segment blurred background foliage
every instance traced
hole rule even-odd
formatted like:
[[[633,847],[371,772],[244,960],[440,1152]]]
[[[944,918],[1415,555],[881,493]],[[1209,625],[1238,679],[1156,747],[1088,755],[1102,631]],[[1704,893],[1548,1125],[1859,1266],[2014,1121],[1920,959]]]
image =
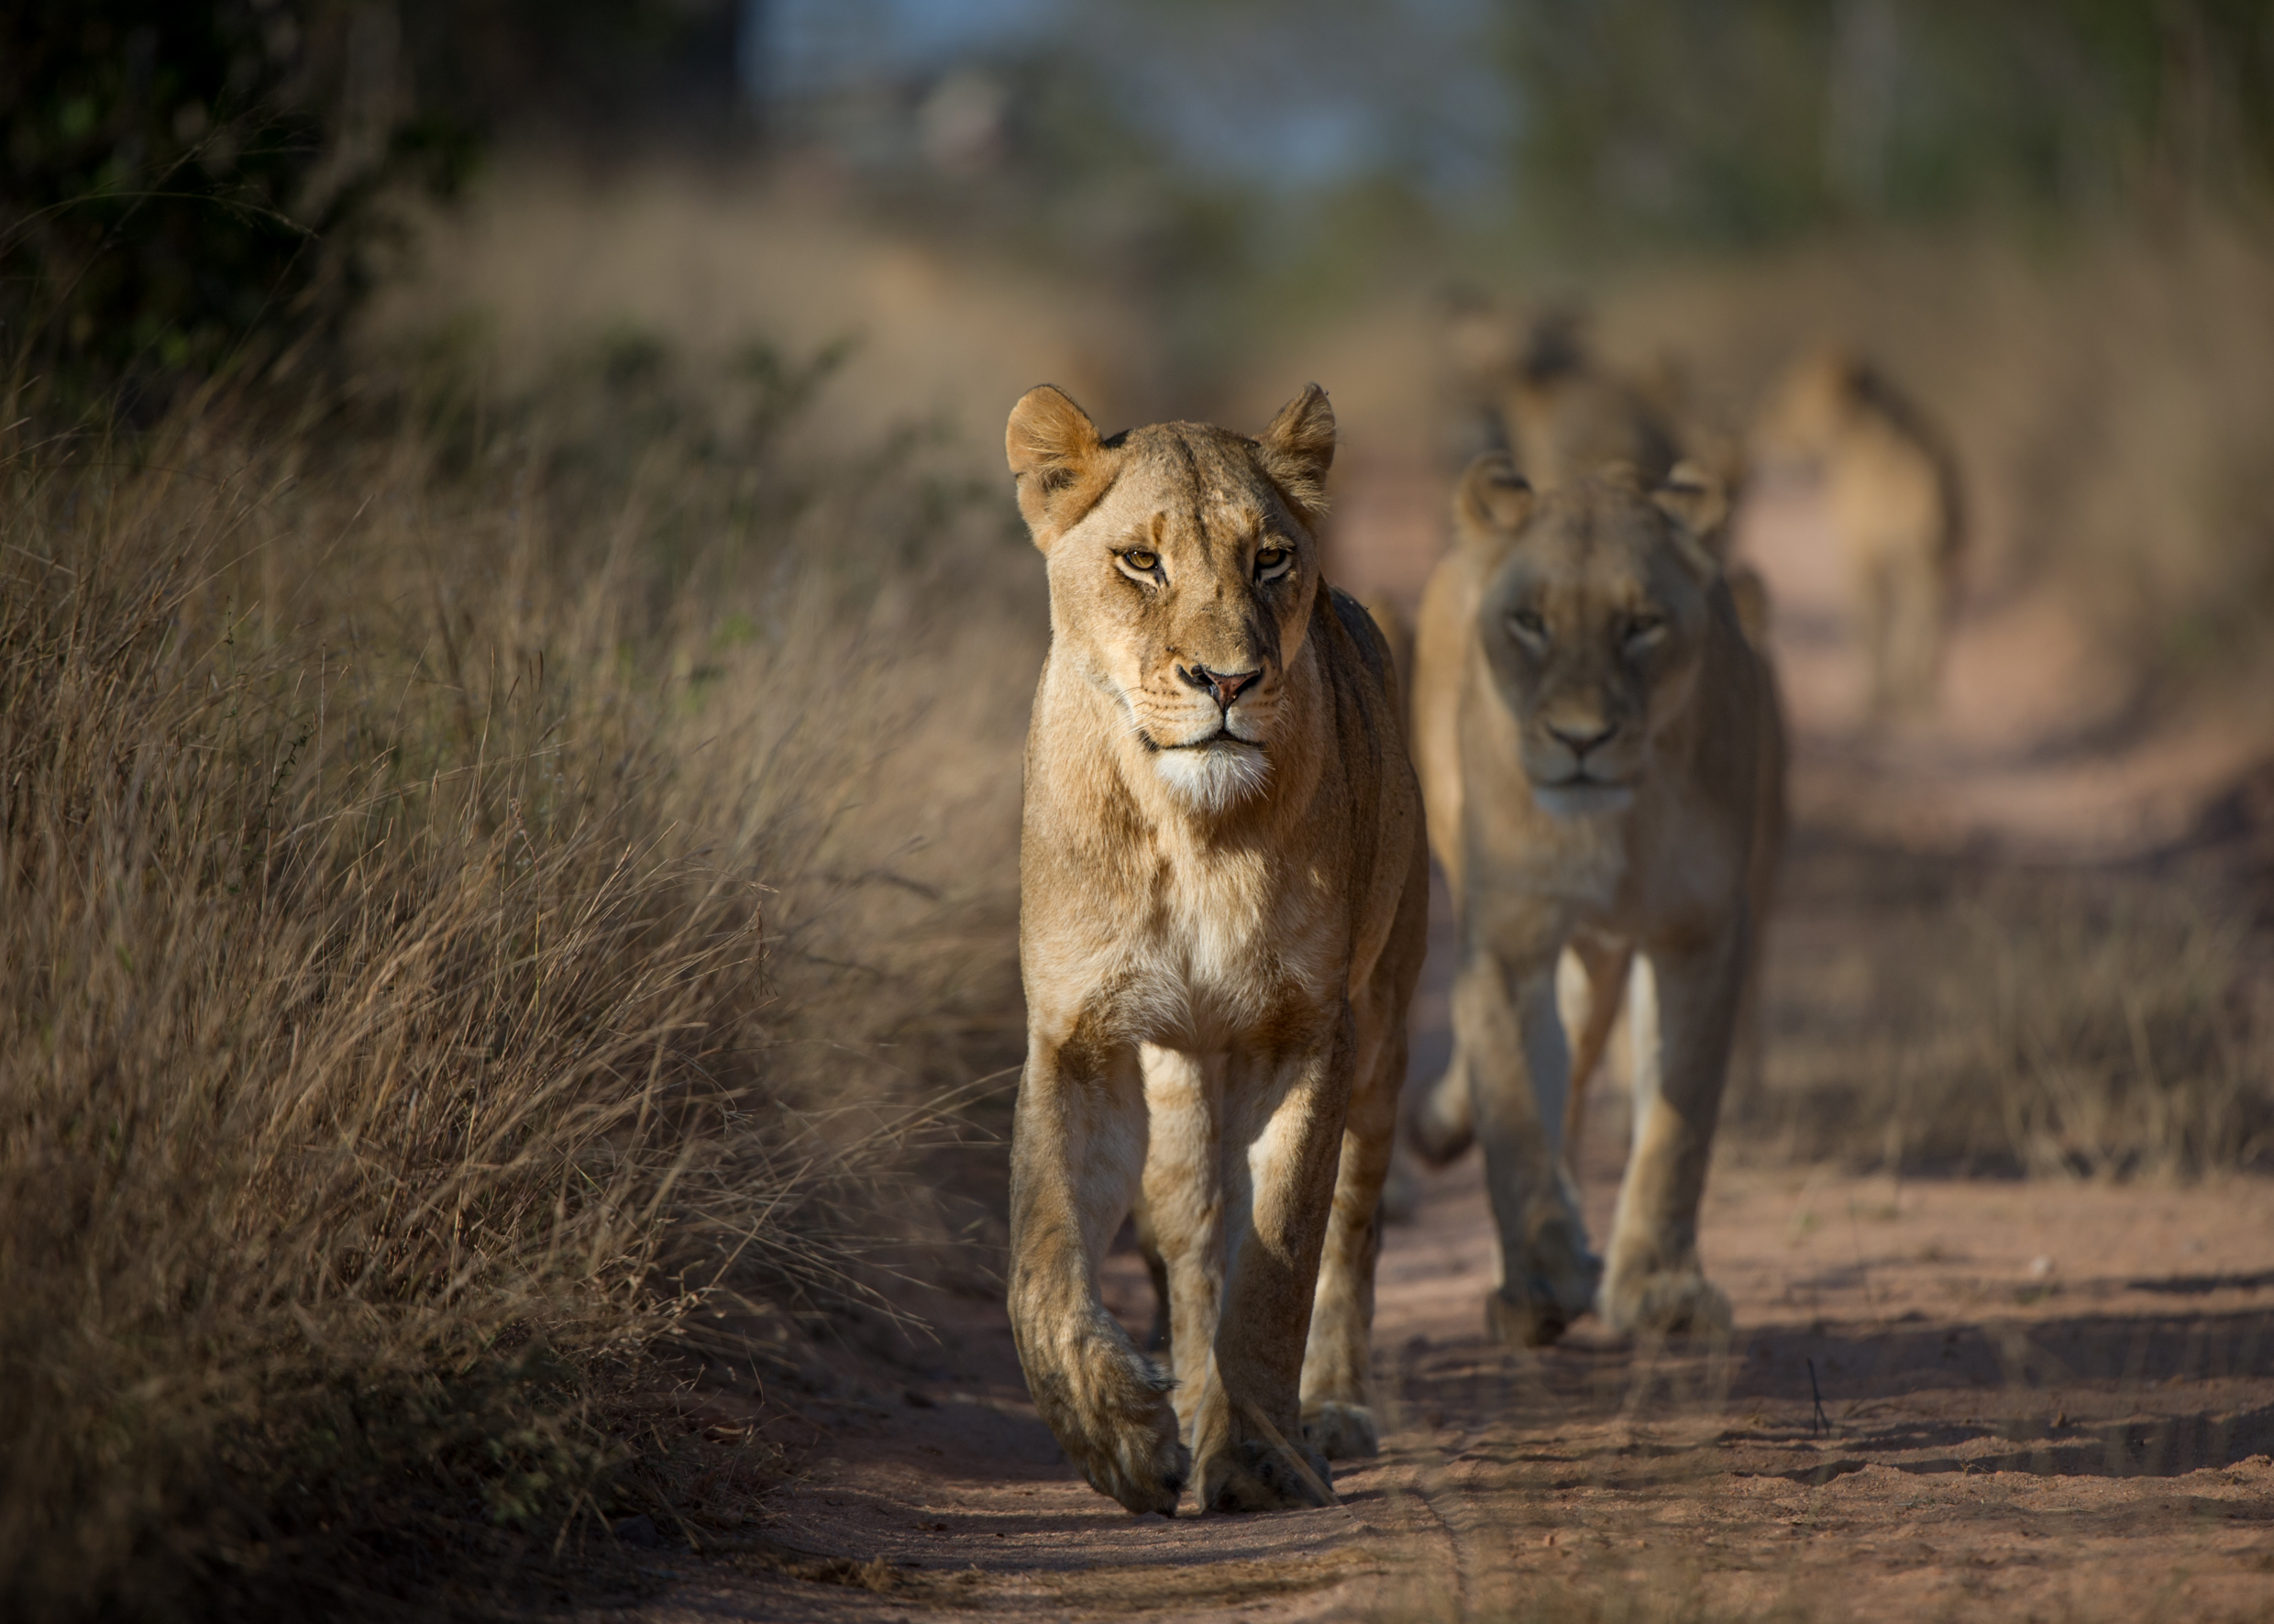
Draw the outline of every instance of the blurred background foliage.
[[[2184,194],[2237,201],[2262,189],[2274,161],[2274,14],[2249,0],[2161,5],[2107,0],[2041,0],[1990,6],[1939,0],[1740,0],[1685,6],[1651,0],[1527,0],[1504,13],[1497,33],[1523,116],[1515,146],[1516,195],[1542,211],[1556,230],[1590,239],[1638,233],[1716,243],[1756,244],[1828,224],[1861,219],[1924,220],[1989,208],[2061,214],[2170,204]]]
[[[330,338],[368,282],[378,199],[390,182],[414,175],[446,190],[462,172],[466,147],[408,100],[395,18],[385,9],[322,3],[178,5],[160,0],[40,0],[7,9],[0,51],[0,152],[6,203],[0,220],[0,315],[15,363],[73,402],[106,397],[112,386],[209,372],[249,359],[248,344],[269,363],[300,356],[306,340]]]
[[[2274,11],[2251,0],[2039,0],[1988,7],[1955,0],[39,0],[9,9],[0,58],[1,316],[16,362],[50,380],[173,380],[252,360],[271,367],[327,343],[380,266],[406,193],[454,191],[482,147],[541,144],[600,162],[663,149],[726,160],[760,149],[822,170],[936,228],[988,234],[1109,283],[1161,317],[1165,341],[1190,358],[1427,263],[1562,274],[1636,251],[1756,248],[1832,227],[1992,215],[2033,226],[2211,204],[2255,215],[2274,172]]]

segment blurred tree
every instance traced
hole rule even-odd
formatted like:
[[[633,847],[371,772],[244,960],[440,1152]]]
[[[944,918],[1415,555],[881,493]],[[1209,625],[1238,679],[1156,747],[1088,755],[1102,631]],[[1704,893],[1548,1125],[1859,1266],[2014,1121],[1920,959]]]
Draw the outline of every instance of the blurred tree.
[[[1721,242],[1758,241],[1836,217],[1887,214],[1914,218],[1999,203],[2069,211],[2118,202],[2262,193],[2274,173],[2274,8],[2261,0],[2025,0],[1992,6],[1968,0],[1513,0],[1502,13],[1500,47],[1518,110],[1515,179],[1533,225],[1567,240],[1639,234]]]
[[[287,365],[329,340],[370,276],[369,251],[387,223],[376,203],[390,182],[414,177],[446,187],[462,171],[465,147],[410,105],[394,8],[363,0],[23,0],[0,17],[0,342],[18,381],[44,399],[79,404],[123,391],[128,406],[163,399],[169,382],[229,365]]]
[[[163,402],[176,383],[223,369],[283,370],[331,348],[396,224],[386,199],[404,185],[448,193],[463,179],[479,138],[526,131],[619,141],[629,128],[716,128],[734,110],[735,31],[747,8],[733,0],[21,0],[0,13],[0,359],[34,397],[72,408],[115,399],[138,411]]]
[[[634,137],[717,137],[735,119],[743,76],[756,70],[737,54],[761,33],[757,0],[398,0],[421,108],[483,138],[527,138],[609,149]]]

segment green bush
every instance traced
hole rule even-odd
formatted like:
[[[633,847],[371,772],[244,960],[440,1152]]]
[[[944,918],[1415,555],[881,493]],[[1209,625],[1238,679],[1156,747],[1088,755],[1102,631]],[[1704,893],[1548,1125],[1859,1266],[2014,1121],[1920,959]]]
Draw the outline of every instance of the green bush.
[[[9,212],[0,229],[0,338],[19,390],[74,410],[118,397],[130,412],[154,410],[179,381],[226,369],[289,368],[326,346],[370,276],[370,252],[388,229],[382,197],[399,182],[451,187],[464,172],[468,145],[411,108],[394,10],[327,0],[28,0],[0,20],[0,177]]]

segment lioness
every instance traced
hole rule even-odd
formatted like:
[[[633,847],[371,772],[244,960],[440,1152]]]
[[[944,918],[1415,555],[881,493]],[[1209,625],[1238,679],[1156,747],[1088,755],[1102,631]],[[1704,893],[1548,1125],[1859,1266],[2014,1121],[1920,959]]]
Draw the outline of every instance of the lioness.
[[[1437,1160],[1480,1140],[1500,1243],[1502,1279],[1486,1304],[1495,1333],[1528,1346],[1550,1342],[1592,1306],[1620,1331],[1726,1328],[1728,1301],[1699,1272],[1694,1227],[1734,1031],[1783,830],[1783,735],[1770,669],[1747,636],[1724,572],[1707,545],[1727,507],[1716,492],[1688,483],[1656,486],[1619,465],[1537,495],[1505,456],[1486,454],[1469,467],[1455,497],[1457,545],[1426,589],[1416,646],[1416,738],[1430,838],[1461,910],[1462,961],[1453,993],[1454,1060],[1415,1114],[1416,1145]],[[1598,1054],[1631,968],[1634,1139],[1605,1266],[1591,1251],[1564,1157],[1566,1087],[1575,1065],[1557,1008],[1557,961],[1569,945],[1584,969],[1579,1068]]]
[[[1620,460],[1636,466],[1650,477],[1664,476],[1682,454],[1682,434],[1661,393],[1607,367],[1587,343],[1585,314],[1573,306],[1551,306],[1525,325],[1486,303],[1470,303],[1452,311],[1445,339],[1463,386],[1485,416],[1489,442],[1506,449],[1528,481],[1537,490],[1548,490],[1602,465]]]
[[[1933,702],[1948,606],[1962,538],[1960,492],[1954,460],[1923,413],[1873,365],[1843,348],[1827,345],[1801,359],[1784,375],[1752,429],[1753,454],[1765,466],[1811,469],[1821,480],[1827,520],[1849,576],[1850,615],[1866,659],[1871,711],[1878,716],[1926,711]]]
[[[1312,385],[1254,439],[1193,423],[1159,424],[1104,439],[1068,396],[1045,385],[1019,401],[1006,435],[1021,513],[1047,561],[1053,633],[1028,735],[1021,852],[1021,955],[1030,1030],[1011,1155],[1010,1315],[1037,1410],[1093,1486],[1136,1511],[1173,1512],[1195,1461],[1202,1509],[1242,1510],[1332,1503],[1326,1457],[1374,1451],[1367,1366],[1378,1204],[1406,1058],[1406,1012],[1425,946],[1426,846],[1388,651],[1363,608],[1322,581],[1315,533],[1336,434],[1326,395]],[[1140,1188],[1169,1291],[1174,1380],[1137,1349],[1099,1303],[1096,1266]]]

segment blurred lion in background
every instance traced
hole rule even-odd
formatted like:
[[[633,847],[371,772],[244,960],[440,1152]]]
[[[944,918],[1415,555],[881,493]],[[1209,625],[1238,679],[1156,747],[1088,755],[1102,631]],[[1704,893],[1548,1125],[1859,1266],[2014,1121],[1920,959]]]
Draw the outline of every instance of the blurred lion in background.
[[[1614,463],[1630,465],[1648,481],[1664,481],[1679,461],[1700,467],[1733,503],[1745,472],[1740,441],[1711,430],[1690,407],[1681,369],[1668,357],[1643,372],[1628,372],[1607,364],[1590,339],[1588,314],[1577,304],[1550,304],[1526,319],[1477,295],[1455,293],[1445,301],[1442,337],[1455,388],[1483,431],[1474,448],[1505,450],[1531,488],[1543,492]]]
[[[1630,372],[1610,365],[1591,338],[1589,312],[1578,303],[1550,303],[1526,316],[1473,291],[1455,289],[1442,297],[1441,336],[1454,391],[1472,421],[1472,445],[1506,453],[1528,485],[1540,492],[1614,464],[1632,468],[1647,484],[1671,481],[1712,487],[1726,506],[1735,506],[1749,473],[1743,438],[1712,425],[1694,406],[1683,367],[1664,354],[1647,369]],[[1565,953],[1560,978],[1565,1029],[1580,1036],[1567,1109],[1567,1148],[1574,1156],[1583,1121],[1584,1089],[1597,1060],[1630,1076],[1632,1058],[1615,1022],[1625,962],[1589,961],[1583,945]],[[1756,569],[1728,558],[1728,526],[1717,524],[1703,539],[1722,566],[1746,637],[1764,657],[1771,610],[1766,583]],[[1402,1138],[1387,1199],[1392,1218],[1401,1218],[1418,1205],[1418,1173]],[[1739,1037],[1741,1074],[1755,1078],[1762,1054],[1753,1002],[1749,996]],[[1594,980],[1608,990],[1591,1000],[1586,989]]]
[[[1822,490],[1827,526],[1846,569],[1851,624],[1867,665],[1869,701],[1875,718],[1925,713],[1934,703],[1948,613],[1963,537],[1960,491],[1954,459],[1928,419],[1877,367],[1845,347],[1826,345],[1795,361],[1773,390],[1750,435],[1751,456],[1765,469],[1812,473]]]
[[[1471,466],[1455,496],[1456,547],[1429,583],[1416,646],[1415,735],[1431,846],[1452,885],[1462,931],[1452,1064],[1411,1117],[1416,1148],[1440,1163],[1480,1143],[1500,1246],[1502,1279],[1487,1299],[1488,1326],[1505,1342],[1548,1343],[1592,1308],[1620,1332],[1727,1330],[1728,1300],[1700,1272],[1695,1226],[1732,1045],[1752,978],[1784,827],[1784,733],[1772,670],[1746,626],[1715,546],[1727,502],[1706,483],[1654,481],[1621,464],[1540,493],[1497,452]],[[1606,1261],[1589,1246],[1567,1154],[1566,1099],[1599,1055],[1624,993],[1630,1012],[1635,1129]]]

